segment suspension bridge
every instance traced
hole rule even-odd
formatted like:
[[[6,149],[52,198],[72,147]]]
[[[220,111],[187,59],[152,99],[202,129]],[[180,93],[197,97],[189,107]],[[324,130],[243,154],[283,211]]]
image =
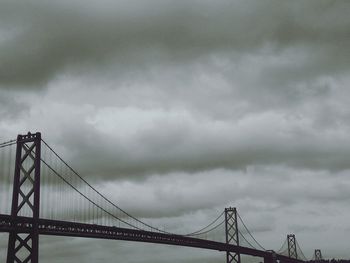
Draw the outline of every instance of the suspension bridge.
[[[39,236],[43,235],[131,241],[191,247],[212,250],[222,251],[226,258],[226,263],[241,263],[241,255],[248,255],[261,258],[264,263],[300,263],[308,261],[300,247],[294,234],[289,234],[279,250],[267,250],[256,240],[235,207],[226,208],[221,213],[205,226],[188,233],[174,233],[163,229],[132,215],[118,205],[97,189],[75,170],[42,138],[40,133],[22,135],[18,135],[16,139],[4,141],[0,145],[0,232],[8,232],[7,263],[39,263]],[[321,250],[316,249],[311,260],[318,262],[322,260]]]

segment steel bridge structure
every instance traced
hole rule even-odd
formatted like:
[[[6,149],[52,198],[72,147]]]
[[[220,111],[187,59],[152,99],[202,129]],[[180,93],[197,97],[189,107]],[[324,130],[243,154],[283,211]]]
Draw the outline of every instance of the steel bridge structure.
[[[39,236],[43,235],[131,241],[189,247],[220,251],[226,253],[226,263],[241,263],[241,255],[247,255],[262,258],[265,263],[279,262],[284,263],[301,263],[306,261],[294,235],[288,235],[285,243],[279,251],[265,250],[251,234],[238,213],[236,208],[226,208],[222,214],[208,226],[189,234],[177,234],[158,229],[130,215],[100,193],[65,162],[41,137],[40,133],[22,135],[18,135],[16,140],[0,143],[0,148],[3,149],[12,145],[16,146],[13,174],[11,209],[6,214],[0,206],[0,232],[9,233],[7,256],[7,263],[39,263]],[[50,206],[41,205],[41,195],[45,195],[43,188],[47,187],[52,184],[64,194],[54,190],[47,191],[46,195],[54,195],[57,202],[69,193],[62,190],[64,186],[79,197],[76,202],[71,201],[78,210],[83,207],[84,211],[80,217],[73,220],[69,210],[66,218],[56,216],[54,210],[45,214],[40,210],[51,210]],[[42,143],[51,155],[68,167],[65,171],[69,176],[50,163],[50,158],[45,159],[42,153]],[[212,232],[220,226],[224,226],[224,241],[217,241],[203,238],[202,235]],[[238,227],[239,220],[259,247],[255,247],[249,243]],[[42,173],[45,169],[50,173],[49,179],[45,181]],[[321,252],[318,248],[315,252],[318,260],[321,256]],[[241,244],[245,239],[251,246]],[[56,178],[60,183],[54,182],[52,178]],[[123,226],[114,226],[118,222]],[[42,200],[50,200],[49,197]],[[46,186],[41,188],[41,184]],[[221,223],[220,218],[224,218]]]

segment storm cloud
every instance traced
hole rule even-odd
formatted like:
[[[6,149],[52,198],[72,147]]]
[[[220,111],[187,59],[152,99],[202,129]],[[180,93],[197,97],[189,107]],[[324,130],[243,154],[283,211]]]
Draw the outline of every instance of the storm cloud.
[[[294,61],[283,60],[283,66],[263,68],[267,75],[274,75],[273,79],[265,78],[265,83],[282,84],[286,80],[293,81],[315,77],[319,74],[341,72],[347,69],[349,61],[346,55],[349,46],[347,10],[349,4],[345,1],[314,1],[310,2],[298,1],[290,2],[270,1],[220,1],[220,3],[209,1],[149,1],[140,3],[136,1],[105,1],[99,2],[87,1],[83,4],[79,1],[61,1],[57,3],[48,3],[44,1],[31,1],[24,3],[17,1],[3,1],[1,11],[1,73],[0,77],[2,86],[32,86],[42,87],[54,77],[75,68],[103,67],[112,65],[127,74],[140,70],[142,75],[150,66],[173,63],[194,63],[201,58],[210,56],[239,57],[264,51],[271,52],[274,57],[291,49]]]

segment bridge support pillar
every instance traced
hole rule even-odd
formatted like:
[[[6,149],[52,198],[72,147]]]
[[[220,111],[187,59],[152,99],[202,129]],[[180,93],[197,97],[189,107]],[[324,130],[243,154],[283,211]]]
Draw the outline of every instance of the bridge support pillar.
[[[322,254],[320,249],[315,249],[314,256],[315,262],[321,262],[323,259]]]
[[[38,263],[38,249],[39,239],[38,228],[40,193],[40,167],[41,145],[41,133],[32,134],[28,133],[27,135],[18,135],[17,139],[17,143],[13,190],[11,216],[11,230],[9,234],[7,259],[7,263],[24,263],[28,262],[33,263]],[[18,216],[23,216],[28,217],[28,222],[26,223],[26,228],[30,227],[31,231],[22,231],[21,228],[23,223],[19,223]]]
[[[239,236],[237,220],[237,208],[233,208],[229,207],[231,208],[225,208],[225,226],[226,244],[229,244],[239,246]],[[226,254],[226,263],[239,263],[241,262],[241,258],[239,253],[235,253],[227,251]]]
[[[297,248],[296,239],[294,234],[290,234],[288,235],[287,236],[288,252],[288,256],[291,258],[298,259]]]

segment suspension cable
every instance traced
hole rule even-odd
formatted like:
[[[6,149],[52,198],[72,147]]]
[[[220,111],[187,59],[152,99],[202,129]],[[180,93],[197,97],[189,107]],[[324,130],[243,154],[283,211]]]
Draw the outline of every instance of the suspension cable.
[[[297,247],[299,250],[299,251],[303,257],[304,260],[308,260],[307,259],[300,247],[298,241],[296,240]]]
[[[216,229],[220,226],[226,221],[224,219],[222,222],[210,229],[206,231],[198,233],[191,235],[188,234],[184,236],[197,236],[201,235],[206,234]]]
[[[143,230],[125,221],[109,212],[85,195],[74,186],[70,183],[61,175],[55,170],[46,162],[42,159],[40,158],[41,161],[56,175],[60,178],[73,189],[77,192],[87,200],[94,205],[114,218],[134,228],[139,230]]]
[[[238,212],[237,213],[237,214],[241,222],[247,231],[247,232],[252,238],[256,243],[258,246],[264,250],[266,250],[253,236],[249,230],[240,216]]]
[[[238,231],[239,235],[253,248],[256,249],[256,247],[251,244],[239,230]]]
[[[157,228],[150,225],[142,221],[128,213],[124,210],[115,204],[107,198],[96,189],[89,183],[77,172],[65,161],[47,144],[43,139],[41,139],[44,144],[52,151],[57,158],[61,161],[77,176],[95,192],[111,205],[119,210],[129,217],[151,229],[160,232],[167,234],[174,234]],[[185,236],[193,234],[197,234],[200,231],[202,231],[207,228],[211,226],[213,224],[221,217],[224,212],[222,212],[219,217],[212,222],[212,223],[201,229],[192,233],[186,235],[185,233],[184,237]],[[210,231],[218,227],[219,225],[215,226],[217,227],[211,229]]]
[[[278,253],[282,252],[280,253],[284,252],[284,250],[286,249],[282,250],[285,245],[286,245],[287,241],[287,239],[285,239],[284,242],[281,247],[277,252]]]
[[[57,158],[61,161],[77,176],[86,184],[95,192],[100,196],[106,201],[113,206],[122,212],[129,217],[142,224],[156,231],[168,234],[174,234],[169,232],[161,230],[146,223],[133,216],[125,211],[121,208],[116,205],[102,194],[97,190],[90,184],[81,176],[67,163],[46,143],[43,139],[41,139],[44,144],[52,151]]]
[[[17,141],[16,139],[12,139],[12,140],[5,141],[1,143],[0,142],[0,146],[6,144],[13,143]]]
[[[216,219],[206,226],[196,231],[185,235],[186,236],[196,235],[198,232],[200,235],[202,231],[208,228],[217,222],[224,213],[224,210]]]
[[[17,143],[17,140],[15,139],[13,140],[11,140],[0,143],[0,148],[2,148],[13,145]]]

